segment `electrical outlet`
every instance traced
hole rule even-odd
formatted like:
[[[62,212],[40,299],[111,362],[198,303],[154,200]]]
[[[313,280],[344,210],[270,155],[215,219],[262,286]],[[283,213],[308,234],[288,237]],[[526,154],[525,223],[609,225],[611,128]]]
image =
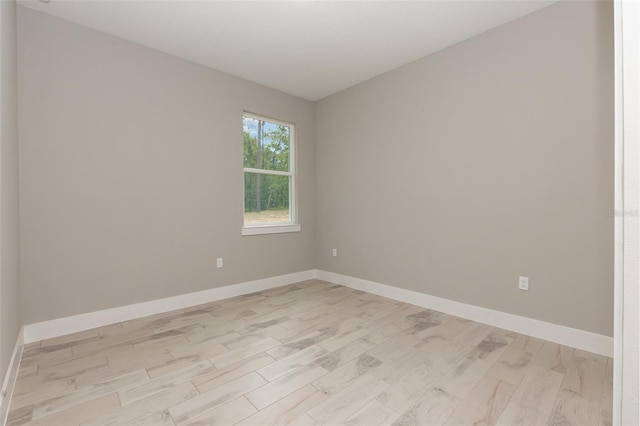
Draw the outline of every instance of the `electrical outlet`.
[[[337,257],[337,248],[333,248],[332,251],[332,255],[333,257]]]
[[[529,279],[528,277],[520,276],[519,279],[518,286],[520,290],[528,290],[529,283]]]
[[[223,266],[223,258],[217,258],[217,268],[222,268]]]

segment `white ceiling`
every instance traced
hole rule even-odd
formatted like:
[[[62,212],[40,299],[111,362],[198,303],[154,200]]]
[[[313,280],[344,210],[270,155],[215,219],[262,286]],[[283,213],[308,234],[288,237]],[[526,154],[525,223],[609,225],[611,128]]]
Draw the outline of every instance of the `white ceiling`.
[[[547,6],[556,1],[485,0],[395,1],[200,1],[176,0],[171,1],[101,0],[50,0],[49,4],[36,0],[19,0],[19,4],[125,39],[310,100],[317,100]]]

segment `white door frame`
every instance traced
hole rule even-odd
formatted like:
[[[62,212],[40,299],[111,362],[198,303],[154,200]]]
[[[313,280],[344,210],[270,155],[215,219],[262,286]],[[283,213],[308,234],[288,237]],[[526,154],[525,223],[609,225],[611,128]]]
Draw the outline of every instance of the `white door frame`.
[[[615,53],[615,218],[614,336],[613,425],[639,425],[639,367],[640,363],[639,348],[640,252],[639,247],[640,233],[640,148],[640,3],[636,0],[614,0]]]

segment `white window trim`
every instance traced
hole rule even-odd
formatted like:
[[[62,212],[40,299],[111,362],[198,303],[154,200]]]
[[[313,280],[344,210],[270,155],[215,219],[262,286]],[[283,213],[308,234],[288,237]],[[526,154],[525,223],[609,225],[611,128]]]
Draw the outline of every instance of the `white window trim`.
[[[243,168],[243,198],[242,211],[243,217],[241,235],[243,236],[300,232],[301,226],[297,220],[296,180],[297,166],[295,151],[296,125],[291,123],[252,113],[247,111],[243,111],[243,117],[247,117],[272,123],[288,127],[290,129],[289,164],[289,171],[286,172],[262,169],[248,168]],[[284,176],[290,177],[289,198],[289,222],[283,222],[264,224],[248,225],[244,224],[244,207],[245,203],[244,196],[244,172]]]
[[[301,225],[297,224],[290,224],[285,224],[262,225],[254,226],[244,226],[242,229],[242,235],[245,236],[252,235],[271,234],[286,233],[297,232],[301,231]]]

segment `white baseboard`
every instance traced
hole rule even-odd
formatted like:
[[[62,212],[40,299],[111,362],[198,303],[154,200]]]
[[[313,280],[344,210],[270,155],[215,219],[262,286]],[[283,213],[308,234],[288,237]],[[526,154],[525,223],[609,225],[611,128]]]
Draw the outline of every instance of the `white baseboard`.
[[[19,366],[24,344],[24,327],[22,327],[17,338],[13,353],[5,375],[0,393],[0,424],[5,426],[7,419],[8,413],[11,400],[18,373]]]
[[[546,340],[609,357],[613,356],[613,338],[581,330],[529,318],[493,310],[450,300],[374,282],[321,270],[316,270],[316,275],[318,279],[404,302],[453,315]]]
[[[120,322],[206,303],[286,285],[315,278],[315,269],[273,277],[216,288],[160,299],[57,319],[31,324],[24,326],[24,344],[91,329]]]
[[[613,338],[581,330],[450,300],[374,282],[321,270],[309,270],[300,272],[222,287],[161,299],[88,313],[23,326],[24,344],[40,340],[60,336],[120,322],[242,295],[316,278],[329,282],[360,290],[479,322],[610,357],[613,355]]]

